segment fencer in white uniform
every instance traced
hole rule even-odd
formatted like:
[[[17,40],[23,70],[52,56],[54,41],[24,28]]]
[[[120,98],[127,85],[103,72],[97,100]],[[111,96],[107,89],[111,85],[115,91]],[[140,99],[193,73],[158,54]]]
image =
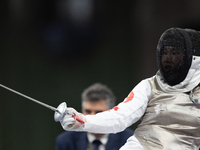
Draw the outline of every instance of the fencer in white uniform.
[[[170,28],[162,34],[159,40],[156,53],[157,53],[157,61],[159,69],[155,76],[143,80],[137,85],[133,89],[128,96],[124,100],[111,110],[96,114],[97,115],[89,115],[85,116],[78,112],[72,108],[67,108],[75,113],[77,118],[84,120],[84,124],[76,120],[70,115],[66,114],[60,122],[64,130],[73,131],[87,131],[97,133],[116,133],[122,131],[136,122],[141,118],[141,124],[136,129],[134,135],[129,138],[124,146],[119,150],[195,150],[199,150],[200,144],[200,85],[199,87],[200,79],[200,33],[197,31],[192,29]]]

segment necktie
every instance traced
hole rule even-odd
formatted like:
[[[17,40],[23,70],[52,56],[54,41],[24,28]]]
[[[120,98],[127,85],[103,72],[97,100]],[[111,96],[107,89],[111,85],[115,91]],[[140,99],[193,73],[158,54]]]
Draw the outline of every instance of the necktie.
[[[102,143],[98,140],[94,140],[93,142],[94,148],[94,150],[99,150],[99,145]]]

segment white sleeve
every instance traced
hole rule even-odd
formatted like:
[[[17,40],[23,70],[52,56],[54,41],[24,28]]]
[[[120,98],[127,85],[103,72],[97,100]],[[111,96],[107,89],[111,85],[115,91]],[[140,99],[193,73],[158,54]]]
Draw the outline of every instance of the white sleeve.
[[[97,115],[89,115],[85,116],[86,120],[85,125],[82,131],[87,131],[97,133],[114,133],[123,131],[123,130],[139,120],[143,115],[146,109],[149,97],[151,93],[151,88],[149,83],[147,79],[142,81],[130,92],[130,93],[127,98],[117,106],[116,106],[112,109],[111,110],[96,114]]]

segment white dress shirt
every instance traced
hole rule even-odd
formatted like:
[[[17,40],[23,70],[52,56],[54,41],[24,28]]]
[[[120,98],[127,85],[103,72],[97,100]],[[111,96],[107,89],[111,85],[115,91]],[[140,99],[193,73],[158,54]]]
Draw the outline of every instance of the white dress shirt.
[[[93,142],[95,140],[99,140],[101,143],[99,147],[99,150],[105,150],[108,139],[108,135],[110,134],[106,134],[101,137],[102,138],[96,139],[96,137],[95,136],[89,133],[87,133],[88,141],[88,143],[87,150],[93,150],[94,149]]]

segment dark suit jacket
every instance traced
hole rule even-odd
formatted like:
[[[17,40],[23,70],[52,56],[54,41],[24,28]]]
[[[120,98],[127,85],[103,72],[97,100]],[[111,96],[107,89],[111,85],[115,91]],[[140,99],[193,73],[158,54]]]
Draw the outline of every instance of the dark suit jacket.
[[[69,132],[64,132],[57,136],[56,141],[56,150],[86,150],[88,141],[87,137],[87,133],[85,132],[81,132],[67,131]],[[119,133],[113,134],[109,134],[108,141],[106,145],[106,150],[118,150],[125,144],[127,139],[131,136],[133,135],[134,131],[130,129],[127,129]]]

